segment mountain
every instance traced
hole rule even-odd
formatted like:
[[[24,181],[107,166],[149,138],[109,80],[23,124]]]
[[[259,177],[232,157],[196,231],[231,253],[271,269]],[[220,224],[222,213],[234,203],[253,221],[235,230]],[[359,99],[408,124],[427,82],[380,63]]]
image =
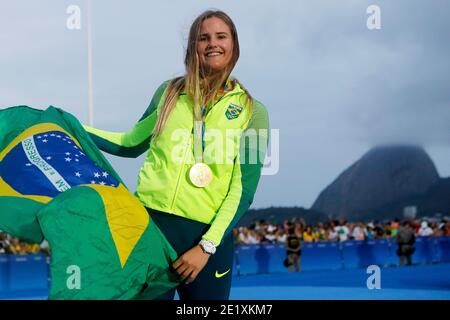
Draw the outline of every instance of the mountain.
[[[402,214],[404,204],[416,204],[420,202],[422,207],[437,211],[439,208],[433,205],[441,202],[445,209],[445,199],[449,197],[446,187],[448,182],[444,181],[441,186],[441,180],[433,162],[426,152],[422,147],[414,146],[397,145],[395,146],[380,146],[372,149],[337,177],[338,178],[323,190],[310,209],[332,215],[335,218],[344,218],[352,220],[359,220],[365,217],[388,215]]]
[[[286,219],[290,220],[293,218],[303,218],[307,223],[311,223],[324,222],[328,220],[327,216],[321,212],[316,211],[307,209],[300,207],[269,207],[271,208],[257,209],[250,209],[241,219],[237,225],[237,227],[242,226],[250,226],[259,220],[264,220],[269,221],[273,223],[281,224]]]
[[[450,216],[450,178],[444,178],[446,179],[441,179],[426,192],[421,195],[407,197],[391,203],[372,211],[370,211],[365,215],[361,216],[361,220],[367,220],[376,219],[380,220],[387,219],[391,219],[394,217],[402,218],[403,208],[409,206],[417,206],[418,217],[433,216],[439,212],[442,216]]]
[[[416,206],[418,211],[418,217],[433,216],[438,212],[443,216],[450,216],[450,178],[440,178],[433,162],[423,148],[415,146],[384,146],[374,148],[338,176],[336,180],[322,191],[310,209],[298,207],[273,207],[262,209],[251,209],[243,217],[237,226],[250,226],[258,220],[265,220],[281,224],[285,219],[302,218],[309,224],[328,221],[331,216],[332,219],[343,218],[353,221],[388,220],[396,218],[402,219],[404,207],[411,206]]]

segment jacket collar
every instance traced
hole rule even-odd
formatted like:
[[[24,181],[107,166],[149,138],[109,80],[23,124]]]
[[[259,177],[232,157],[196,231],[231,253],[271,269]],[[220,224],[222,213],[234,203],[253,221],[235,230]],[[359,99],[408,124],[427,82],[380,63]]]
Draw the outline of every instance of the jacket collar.
[[[240,93],[244,93],[244,91],[236,80],[236,79],[231,77],[229,78],[228,78],[225,85],[223,89],[219,91],[219,94],[225,96],[227,95]],[[184,90],[180,93],[180,97],[182,95],[186,95],[186,93]]]

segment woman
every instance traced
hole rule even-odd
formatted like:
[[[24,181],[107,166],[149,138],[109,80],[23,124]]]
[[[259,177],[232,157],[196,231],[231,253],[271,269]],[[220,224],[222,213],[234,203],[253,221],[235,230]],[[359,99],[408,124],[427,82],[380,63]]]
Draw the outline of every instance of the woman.
[[[309,225],[304,232],[303,235],[303,240],[306,242],[315,242],[316,240],[315,234],[313,232],[311,227]]]
[[[181,299],[228,299],[231,285],[231,271],[233,259],[233,240],[231,231],[252,202],[260,176],[268,140],[268,117],[266,108],[252,97],[239,81],[229,77],[238,60],[240,51],[237,32],[233,22],[226,14],[220,11],[207,11],[200,15],[191,26],[185,59],[186,75],[165,82],[159,87],[143,116],[129,133],[112,133],[91,128],[86,128],[100,149],[111,154],[128,157],[136,157],[148,150],[146,159],[140,171],[136,195],[146,207],[157,225],[180,256],[172,265],[184,282],[177,288]],[[174,290],[162,298],[172,299],[174,295]]]
[[[300,261],[301,251],[302,247],[300,238],[296,236],[294,226],[290,225],[288,229],[288,233],[286,241],[286,258],[284,264],[288,267],[288,271],[291,272],[293,271],[292,266],[295,265],[296,272],[300,272]]]

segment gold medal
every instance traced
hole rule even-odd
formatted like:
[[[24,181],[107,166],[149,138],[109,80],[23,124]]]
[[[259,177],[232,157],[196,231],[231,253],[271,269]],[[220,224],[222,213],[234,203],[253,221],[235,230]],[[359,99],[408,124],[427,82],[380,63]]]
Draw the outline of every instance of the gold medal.
[[[189,174],[189,176],[191,181],[195,186],[200,187],[205,187],[209,185],[209,184],[212,180],[213,176],[212,172],[210,168],[207,164],[203,163],[197,163],[190,169]]]

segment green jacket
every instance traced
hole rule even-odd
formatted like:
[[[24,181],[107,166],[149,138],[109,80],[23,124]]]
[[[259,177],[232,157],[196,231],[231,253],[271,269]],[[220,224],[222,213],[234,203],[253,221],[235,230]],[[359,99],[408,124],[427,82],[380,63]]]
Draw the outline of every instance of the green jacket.
[[[146,207],[212,225],[202,238],[220,244],[224,236],[228,234],[251,205],[259,181],[268,143],[268,132],[269,126],[267,109],[259,102],[254,100],[252,115],[250,115],[244,92],[237,83],[214,104],[206,115],[205,126],[204,160],[210,167],[213,173],[213,180],[206,188],[199,188],[190,183],[189,170],[195,162],[193,148],[194,141],[193,132],[193,104],[186,94],[182,93],[167,121],[163,131],[157,139],[152,139],[152,132],[164,100],[169,81],[165,82],[158,88],[147,110],[130,132],[124,133],[116,133],[85,127],[99,148],[108,153],[125,157],[136,157],[147,151],[147,156],[139,174],[136,195]]]

